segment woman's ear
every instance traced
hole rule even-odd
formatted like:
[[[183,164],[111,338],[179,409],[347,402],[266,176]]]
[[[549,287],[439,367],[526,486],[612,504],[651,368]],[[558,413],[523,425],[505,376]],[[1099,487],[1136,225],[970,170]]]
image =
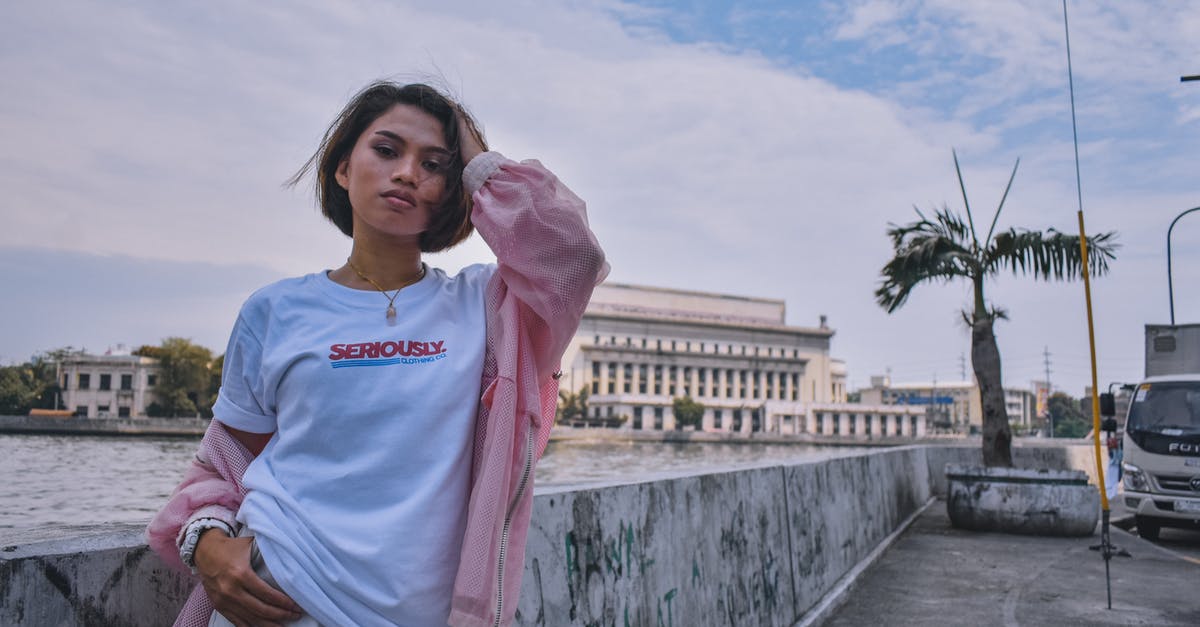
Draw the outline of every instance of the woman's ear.
[[[344,190],[348,191],[349,172],[349,159],[345,157],[338,165],[335,171],[335,179],[340,187]]]

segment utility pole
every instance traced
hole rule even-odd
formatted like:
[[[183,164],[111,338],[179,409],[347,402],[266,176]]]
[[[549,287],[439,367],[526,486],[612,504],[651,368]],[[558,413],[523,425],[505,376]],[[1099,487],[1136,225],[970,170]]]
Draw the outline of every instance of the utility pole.
[[[1046,407],[1046,415],[1049,433],[1049,437],[1054,438],[1054,433],[1053,419],[1049,407],[1049,402],[1051,391],[1051,376],[1050,354],[1048,350],[1048,345],[1044,349],[1045,381]]]

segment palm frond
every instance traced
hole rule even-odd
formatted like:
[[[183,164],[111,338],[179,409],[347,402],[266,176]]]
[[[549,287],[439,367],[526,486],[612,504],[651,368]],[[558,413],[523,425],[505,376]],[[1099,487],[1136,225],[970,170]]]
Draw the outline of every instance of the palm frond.
[[[1081,278],[1083,263],[1079,236],[1061,232],[1052,228],[1044,232],[1013,228],[996,235],[994,242],[985,252],[983,267],[988,274],[1000,269],[1009,269],[1015,274],[1028,274],[1044,280],[1068,280]],[[1109,261],[1115,259],[1115,252],[1118,248],[1115,231],[1088,236],[1089,275],[1101,276],[1107,273]]]
[[[890,313],[904,304],[913,288],[922,283],[936,280],[947,281],[957,278],[973,276],[979,269],[978,262],[970,247],[968,226],[955,214],[946,209],[934,212],[934,220],[923,219],[901,226],[892,224],[887,233],[891,239],[895,255],[881,270],[882,279],[875,293],[876,301]]]
[[[1014,165],[1014,167],[1001,199],[996,210],[989,230],[983,244],[985,248],[989,246],[995,229],[996,224],[1005,202],[1008,194],[1011,189],[1021,159],[1018,157]]]
[[[980,248],[979,242],[975,232],[972,214],[967,196],[959,162],[957,158],[956,150],[952,149],[952,154],[957,176],[964,202],[964,206],[973,242],[976,249]]]

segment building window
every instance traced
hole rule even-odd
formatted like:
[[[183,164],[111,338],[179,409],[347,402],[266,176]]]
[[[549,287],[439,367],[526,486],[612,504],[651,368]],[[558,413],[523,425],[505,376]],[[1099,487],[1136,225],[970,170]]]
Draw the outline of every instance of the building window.
[[[64,373],[62,376],[62,382],[61,387],[64,391],[69,388],[69,375]]]
[[[607,393],[612,394],[616,393],[616,376],[617,370],[615,362],[609,362],[607,370],[608,379],[607,386]]]
[[[833,414],[832,427],[832,435],[840,435],[841,429],[841,420],[842,414],[835,413]]]
[[[133,374],[122,374],[120,382],[120,390],[132,390],[132,384]]]
[[[654,407],[654,429],[659,430],[663,430],[664,413],[662,407]]]
[[[691,350],[691,342],[689,341],[685,343],[685,351],[690,352]]]
[[[740,370],[738,378],[739,390],[739,394],[740,398],[746,398],[747,394],[747,372],[744,370]]]
[[[157,382],[157,374],[147,374],[147,387],[155,387]]]
[[[661,351],[662,349],[662,340],[660,339],[656,339],[656,350]]]
[[[799,390],[800,386],[799,381],[799,377],[798,373],[791,373],[791,382],[792,380],[791,389],[792,395],[791,400],[795,401],[799,400],[798,395]]]
[[[647,349],[647,339],[642,337],[641,342],[641,348],[645,349],[646,347]]]
[[[75,416],[80,417],[88,417],[88,406],[84,405],[76,406],[75,412]]]
[[[700,346],[700,352],[705,352],[706,348],[706,347],[705,343],[701,342],[699,346]]]
[[[730,370],[726,370],[726,378],[725,376],[726,387],[725,398],[734,398],[734,372],[731,368]]]
[[[594,338],[594,345],[600,345],[600,337],[599,335],[595,335]]]
[[[90,389],[90,374],[84,373],[80,373],[77,380],[78,384],[77,389],[83,390]]]
[[[642,394],[647,394],[647,367],[644,363],[638,366],[638,392]]]
[[[698,395],[702,397],[709,396],[708,387],[708,368],[700,368],[698,373],[700,390]]]
[[[111,388],[112,374],[101,374],[99,378],[99,390],[110,390]]]
[[[118,417],[127,418],[131,416],[130,407],[126,406],[118,406]]]
[[[97,413],[98,417],[107,417],[110,407],[109,405],[97,405]]]
[[[775,377],[775,372],[767,372],[767,388],[766,395],[767,399],[774,399]]]
[[[624,381],[623,382],[623,393],[630,393],[632,390],[633,368],[632,364],[626,363],[623,368]]]
[[[673,340],[671,342],[671,350],[674,351],[676,350],[676,342],[677,341]]]
[[[662,379],[663,373],[661,365],[655,365],[654,370],[654,379],[653,394],[658,395],[662,395]]]
[[[692,367],[685,367],[683,371],[684,382],[683,387],[685,396],[694,397],[692,383]]]
[[[669,370],[668,385],[668,395],[674,397],[676,393],[677,375],[678,371],[676,366],[671,366]]]
[[[752,398],[759,399],[757,398],[762,398],[762,391],[760,386],[761,376],[761,372],[756,370],[752,373],[753,383],[753,394]]]

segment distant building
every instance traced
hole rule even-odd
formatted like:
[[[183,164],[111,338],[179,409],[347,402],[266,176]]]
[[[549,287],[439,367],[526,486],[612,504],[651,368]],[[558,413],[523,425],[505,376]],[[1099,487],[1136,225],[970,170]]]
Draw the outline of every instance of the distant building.
[[[982,428],[982,410],[979,387],[972,381],[943,381],[912,383],[892,383],[889,376],[871,376],[871,386],[860,391],[862,403],[866,404],[914,406],[924,408],[929,418],[929,429],[939,433],[972,433]],[[1033,391],[1016,388],[1004,388],[1006,409],[1011,426],[1023,433],[1035,428],[1036,404],[1037,397]]]
[[[90,355],[71,355],[59,364],[59,373],[64,407],[74,411],[75,416],[92,418],[142,417],[146,415],[146,408],[153,400],[153,392],[158,383],[159,365],[156,359],[125,354]]]
[[[673,400],[686,396],[706,406],[699,430],[718,432],[741,432],[850,434],[849,426],[838,433],[832,430],[832,416],[847,406],[862,420],[898,415],[894,408],[870,408],[846,405],[847,364],[830,356],[830,341],[834,333],[822,318],[818,327],[802,327],[785,324],[785,301],[612,283],[597,286],[577,333],[564,355],[561,388],[572,393],[588,390],[588,422],[639,430],[675,430]],[[898,434],[900,419],[894,419],[889,431],[875,420],[878,435]],[[906,417],[904,435],[915,435],[919,429]],[[925,425],[921,415],[919,431],[923,434]],[[864,425],[859,434],[871,432]]]

